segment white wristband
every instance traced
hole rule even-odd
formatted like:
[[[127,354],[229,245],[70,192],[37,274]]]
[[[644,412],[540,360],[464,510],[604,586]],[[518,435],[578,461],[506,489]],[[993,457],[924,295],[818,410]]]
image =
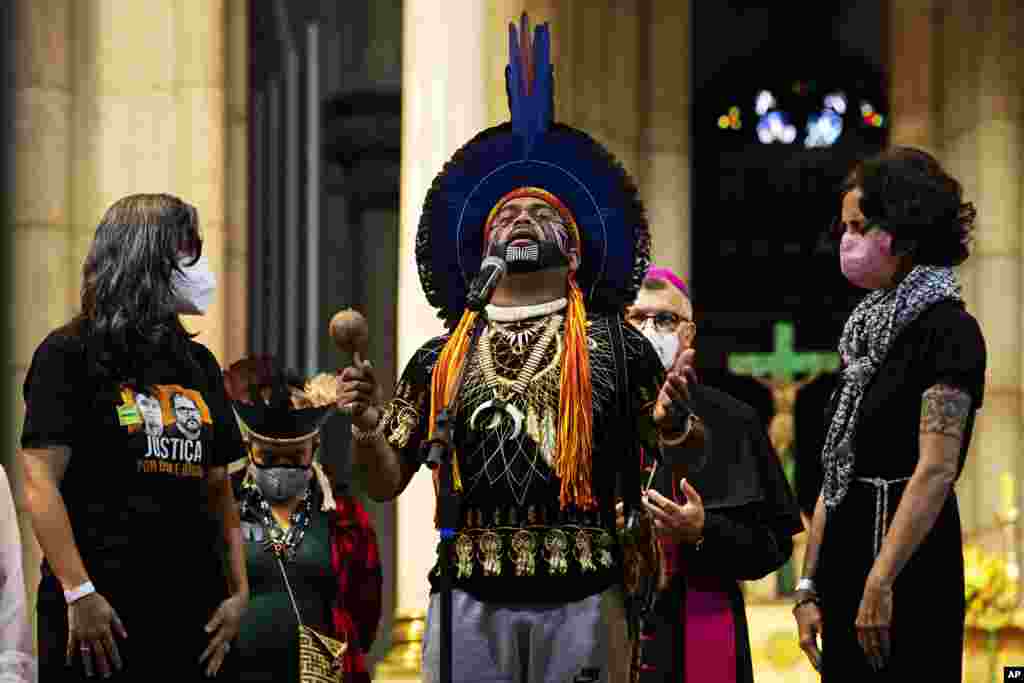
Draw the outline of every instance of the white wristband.
[[[68,591],[64,591],[65,602],[69,605],[91,594],[96,592],[91,580],[84,583]]]
[[[804,577],[800,579],[797,584],[796,589],[798,591],[808,591],[815,592],[815,587],[814,582],[812,579]]]

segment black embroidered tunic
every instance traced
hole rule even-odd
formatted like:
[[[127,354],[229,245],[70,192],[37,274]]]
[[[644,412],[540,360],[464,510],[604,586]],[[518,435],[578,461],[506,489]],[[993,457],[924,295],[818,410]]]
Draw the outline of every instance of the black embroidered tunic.
[[[541,363],[522,391],[508,398],[520,420],[489,408],[497,385],[500,392],[510,392],[536,345],[543,342],[547,316],[515,323],[488,322],[477,350],[469,360],[454,432],[454,441],[463,488],[455,546],[455,586],[487,602],[572,602],[600,592],[622,580],[621,551],[616,537],[614,512],[616,475],[626,467],[640,466],[625,450],[630,437],[651,450],[657,447],[651,412],[664,376],[661,363],[647,339],[618,317],[590,316],[587,325],[593,399],[593,493],[598,503],[597,510],[559,509],[560,481],[556,475],[560,375],[563,364],[563,322],[543,353]],[[411,463],[421,462],[421,446],[429,436],[431,372],[448,339],[448,334],[426,342],[410,361],[383,416],[386,439]],[[628,397],[616,397],[616,368],[611,325],[622,327]],[[622,405],[626,405],[632,424],[622,424]],[[430,576],[433,591],[438,590],[436,565]]]

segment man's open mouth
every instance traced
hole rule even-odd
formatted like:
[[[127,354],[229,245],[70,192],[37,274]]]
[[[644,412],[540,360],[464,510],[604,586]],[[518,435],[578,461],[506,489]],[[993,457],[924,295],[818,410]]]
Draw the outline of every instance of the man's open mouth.
[[[524,246],[539,241],[535,232],[532,228],[518,228],[511,231],[508,238],[508,244],[514,246]]]

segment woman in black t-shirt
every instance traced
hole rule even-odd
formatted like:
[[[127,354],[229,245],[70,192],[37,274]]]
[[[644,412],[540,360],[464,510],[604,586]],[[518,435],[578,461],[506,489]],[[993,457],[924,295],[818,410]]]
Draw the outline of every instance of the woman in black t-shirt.
[[[82,311],[71,323],[50,333],[36,350],[24,384],[26,412],[20,454],[25,467],[27,504],[44,556],[37,606],[40,680],[76,681],[111,674],[114,680],[141,680],[144,675],[167,674],[175,681],[200,680],[223,669],[222,680],[230,669],[230,647],[248,603],[249,590],[238,518],[226,466],[242,449],[241,437],[225,393],[221,371],[213,355],[182,327],[178,314],[204,314],[216,282],[204,259],[195,208],[169,195],[133,195],[115,202],[102,219],[83,268]]]
[[[962,188],[928,153],[898,147],[862,164],[852,173],[842,198],[841,270],[854,285],[871,290],[850,316],[839,344],[843,367],[827,413],[830,417],[822,451],[823,483],[814,513],[795,612],[803,649],[826,681],[961,681],[964,630],[964,572],[960,522],[953,485],[962,470],[976,413],[983,401],[986,356],[983,336],[976,320],[965,310],[953,267],[966,260],[975,211],[962,200]]]

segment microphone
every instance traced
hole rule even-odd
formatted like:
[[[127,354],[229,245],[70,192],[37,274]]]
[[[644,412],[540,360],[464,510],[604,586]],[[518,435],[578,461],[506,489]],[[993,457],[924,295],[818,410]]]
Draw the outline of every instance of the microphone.
[[[489,302],[498,284],[507,271],[506,262],[502,257],[492,255],[485,258],[482,263],[478,274],[471,285],[467,298],[467,308],[476,312],[482,311]]]

